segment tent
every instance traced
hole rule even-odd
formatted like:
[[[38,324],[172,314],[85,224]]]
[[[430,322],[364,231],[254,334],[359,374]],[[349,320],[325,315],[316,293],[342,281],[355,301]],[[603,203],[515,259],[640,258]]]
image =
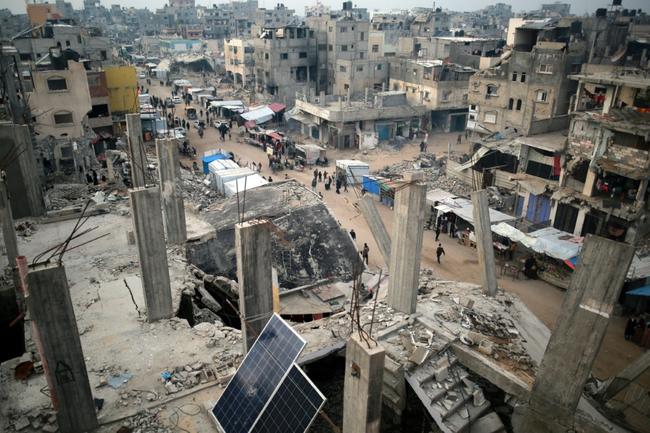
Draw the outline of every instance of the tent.
[[[244,192],[246,190],[250,190],[264,185],[269,182],[263,178],[258,174],[252,174],[247,176],[238,178],[224,183],[224,194],[228,197]]]
[[[210,163],[216,160],[225,159],[229,159],[229,156],[221,153],[216,153],[218,154],[207,155],[202,158],[203,168],[203,172],[204,174],[208,174],[210,170],[209,171],[209,167]]]
[[[248,121],[254,121],[257,125],[262,124],[267,122],[272,119],[275,113],[271,109],[266,106],[262,106],[258,107],[254,107],[249,111],[241,114],[242,118]]]
[[[363,176],[369,175],[369,165],[363,161],[357,160],[336,160],[336,166],[337,172],[342,171],[346,176],[347,181],[348,185],[362,184],[363,180]]]
[[[447,198],[440,200],[438,205],[434,208],[443,213],[452,213],[474,226],[473,211],[473,205],[471,201],[467,199],[458,197]],[[499,211],[489,208],[490,221],[492,225],[502,222],[514,220],[516,218]]]

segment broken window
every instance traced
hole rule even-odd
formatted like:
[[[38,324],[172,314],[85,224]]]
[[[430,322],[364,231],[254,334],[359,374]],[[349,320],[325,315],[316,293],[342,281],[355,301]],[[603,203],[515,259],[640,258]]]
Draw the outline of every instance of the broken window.
[[[539,102],[547,102],[548,96],[548,95],[547,91],[543,90],[538,90],[536,96],[536,101]]]
[[[520,99],[518,99],[516,105],[516,110],[519,111],[521,110],[522,106],[522,100]]]
[[[553,65],[551,64],[541,64],[540,63],[538,72],[540,73],[547,74],[552,74],[553,72]]]
[[[54,122],[56,125],[67,124],[72,124],[73,122],[73,113],[68,111],[66,112],[59,112],[54,114]]]
[[[281,53],[280,55],[280,59],[283,60],[287,60],[288,58],[288,53]]]
[[[363,66],[359,65],[356,67],[356,71],[359,72],[363,72],[364,69]]]
[[[330,44],[328,46],[328,51],[332,52],[333,50],[333,46],[334,45]]]
[[[379,45],[377,44],[373,44],[372,47],[372,52],[374,53],[378,53],[379,51]]]
[[[489,84],[487,85],[486,96],[489,97],[494,97],[498,96],[497,92],[497,88],[498,89],[496,85]]]
[[[521,75],[521,80],[520,80],[523,84],[526,80],[526,72],[522,72]]]
[[[299,54],[299,58],[307,58],[307,52],[300,52]]]
[[[59,77],[52,77],[47,80],[47,85],[49,90],[52,91],[67,90],[67,83],[65,78]]]
[[[348,50],[348,46],[346,45],[342,45],[341,47],[341,51],[343,52],[347,52]]]
[[[365,53],[363,52],[359,52],[359,57],[360,59],[364,59]]]
[[[518,78],[517,72],[513,72],[512,75],[512,81],[516,82],[517,80],[517,76]]]
[[[341,33],[347,32],[347,27],[343,26],[341,26],[339,30],[340,34]]]
[[[365,36],[364,32],[360,32],[360,40],[363,41],[364,41]]]
[[[511,110],[513,109],[514,103],[514,99],[512,98],[510,98],[508,104],[508,109]]]
[[[346,66],[340,65],[339,67],[339,71],[342,72],[346,72],[347,70]]]

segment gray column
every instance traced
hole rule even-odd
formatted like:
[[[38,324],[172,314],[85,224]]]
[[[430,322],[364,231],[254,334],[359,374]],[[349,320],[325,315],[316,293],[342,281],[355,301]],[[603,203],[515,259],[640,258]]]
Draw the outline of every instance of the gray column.
[[[630,245],[599,237],[587,235],[577,267],[565,296],[561,311],[537,373],[528,405],[517,408],[513,422],[517,433],[548,433],[568,430],[573,424],[577,406],[596,357],[599,351],[615,304],[618,298],[634,253],[634,248]]]
[[[366,193],[359,202],[360,209],[378,246],[380,252],[387,266],[390,262],[391,241],[386,228],[372,198]]]
[[[161,140],[156,140],[156,146],[158,161],[163,210],[167,242],[171,244],[179,244],[184,243],[187,239],[187,232],[184,205],[182,195],[175,184],[180,175],[180,170],[177,158],[177,147],[175,139],[163,139]]]
[[[75,316],[64,267],[56,264],[45,264],[31,267],[28,275],[29,287],[28,306],[31,318],[39,332],[44,355],[47,362],[58,403],[57,420],[61,433],[75,433],[94,430],[98,425],[93,397],[89,383]]]
[[[240,316],[242,323],[242,334],[245,353],[249,350],[271,316],[273,312],[271,249],[271,240],[269,226],[269,222],[265,220],[253,220],[235,225],[235,242],[239,291],[239,302]]]
[[[650,369],[650,350],[647,350],[632,363],[626,367],[618,374],[614,377],[608,380],[602,387],[599,392],[599,396],[602,401],[606,402],[614,397],[631,383],[632,383],[647,370]]]
[[[385,353],[384,349],[374,341],[370,341],[370,346],[359,338],[358,333],[353,333],[347,342],[346,355],[346,365],[344,382],[343,423],[342,433],[379,433],[381,418],[383,380]]]
[[[7,254],[8,264],[10,267],[14,268],[16,263],[16,258],[18,254],[17,240],[11,207],[8,198],[5,180],[0,179],[0,222],[2,225],[2,229],[3,239]]]
[[[483,190],[472,192],[471,196],[473,205],[473,215],[477,249],[478,252],[479,266],[481,273],[482,285],[484,289],[489,296],[495,296],[497,292],[497,282],[493,241],[491,229],[489,210],[487,192]]]
[[[113,162],[113,157],[114,155],[112,151],[106,151],[105,153],[107,168],[107,179],[110,183],[111,182],[115,180],[115,176]]]
[[[160,193],[157,187],[133,189],[129,191],[133,224],[138,247],[141,276],[145,302],[147,310],[147,321],[152,322],[173,316],[169,273],[161,208]]]
[[[147,160],[145,143],[143,141],[140,114],[127,114],[126,117],[128,141],[129,143],[129,154],[131,165],[131,175],[133,188],[146,187],[146,174],[148,162]]]
[[[426,202],[426,184],[421,181],[425,178],[422,172],[414,172],[404,174],[404,180],[408,183],[400,186],[395,195],[395,203],[394,208],[395,218],[393,230],[389,268],[390,274],[387,302],[394,309],[409,314],[414,313],[416,309],[417,292],[419,284],[419,277]]]

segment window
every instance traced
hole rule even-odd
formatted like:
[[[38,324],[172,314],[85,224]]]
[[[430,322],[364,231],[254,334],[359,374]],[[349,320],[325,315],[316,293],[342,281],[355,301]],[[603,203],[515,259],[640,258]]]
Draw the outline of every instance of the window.
[[[349,84],[345,83],[344,84],[344,90],[346,90],[346,92],[349,88]]]
[[[497,86],[495,85],[490,85],[492,84],[488,85],[487,86],[486,96],[490,97],[493,96],[497,96]]]
[[[347,32],[347,27],[343,26],[341,27],[340,27],[339,31],[340,33],[344,33]]]
[[[329,26],[328,31],[328,32],[332,32],[333,30],[333,26]]]
[[[283,60],[287,60],[288,58],[288,53],[281,53],[280,55],[280,59]]]
[[[547,91],[543,90],[538,90],[536,96],[536,101],[539,102],[547,102],[548,96]]]
[[[477,106],[475,105],[470,105],[470,110],[475,111],[476,111]]]
[[[377,44],[373,44],[372,47],[372,52],[374,53],[378,53],[379,51],[379,45]]]
[[[511,110],[513,109],[514,105],[514,99],[512,98],[510,98],[508,104],[508,109]]]
[[[359,52],[359,57],[360,59],[364,59],[365,53],[363,52]]]
[[[264,56],[265,60],[268,60],[269,58],[269,53],[265,53]]]
[[[67,90],[67,84],[65,78],[53,77],[54,78],[49,78],[47,81],[48,88],[50,91],[54,91]]]
[[[346,52],[348,51],[348,46],[346,45],[342,45],[341,47],[341,51]]]
[[[441,101],[446,102],[448,102],[452,92],[451,90],[444,90],[442,94],[442,98]]]
[[[522,107],[522,100],[520,99],[517,100],[516,109],[518,111],[520,111]]]
[[[364,41],[365,36],[364,32],[360,32],[360,40],[363,41]]]
[[[107,51],[105,50],[101,50],[100,52],[101,60],[107,60]]]
[[[523,84],[526,80],[526,72],[522,72],[521,74],[521,78],[520,80]]]
[[[517,72],[513,72],[512,75],[512,81],[515,82],[517,81]]]
[[[363,66],[357,66],[356,69],[357,72],[363,72],[364,69]]]
[[[66,47],[70,47],[71,44],[69,40],[66,40]]]
[[[73,116],[72,112],[59,112],[54,114],[54,122],[56,125],[67,124],[72,124],[73,122]]]
[[[327,44],[318,44],[318,49],[319,51],[323,51],[327,50]]]
[[[495,124],[497,119],[497,112],[486,112],[484,115],[484,122],[487,123]]]
[[[377,64],[376,66],[376,70],[382,70],[382,64]]]
[[[467,102],[468,98],[468,94],[466,93],[462,95],[462,98],[463,102]]]
[[[580,63],[573,63],[571,66],[571,73],[575,73],[573,74],[579,73],[581,72],[581,68],[582,64]]]
[[[340,67],[339,65],[339,71],[342,72],[346,72],[347,70],[346,66],[341,65]]]
[[[328,46],[328,51],[332,52],[333,50],[333,46],[334,45],[330,44]]]
[[[540,73],[547,74],[552,74],[553,72],[553,68],[551,64],[541,64],[540,63],[538,72]]]
[[[299,58],[307,58],[307,52],[300,52],[299,54]]]

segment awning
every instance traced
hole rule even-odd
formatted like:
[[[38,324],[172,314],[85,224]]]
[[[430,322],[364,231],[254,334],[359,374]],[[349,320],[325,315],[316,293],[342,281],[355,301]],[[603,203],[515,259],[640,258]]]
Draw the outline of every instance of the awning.
[[[268,105],[268,108],[272,110],[274,113],[278,113],[286,109],[287,108],[286,105],[279,103],[272,103]]]
[[[463,171],[472,167],[484,156],[492,149],[485,147],[480,147],[470,158],[468,161],[462,164],[455,168],[455,171]]]
[[[428,205],[433,206],[435,202],[442,202],[443,200],[456,198],[457,196],[444,190],[440,189],[434,189],[427,192],[426,195],[426,201]]]
[[[244,105],[243,101],[239,100],[224,100],[220,101],[211,101],[210,104],[211,107],[243,107]]]
[[[439,205],[434,208],[445,213],[451,212],[474,226],[473,211],[473,205],[471,201],[466,198],[451,198],[442,200]],[[511,221],[515,219],[514,217],[490,208],[489,211],[491,225],[506,221]]]
[[[248,121],[244,122],[244,127],[248,129],[251,129],[256,127],[256,122],[254,121]]]
[[[274,112],[269,108],[265,106],[257,107],[247,112],[241,114],[242,118],[248,121],[255,121],[257,124],[261,124],[267,122],[273,118]]]
[[[625,295],[642,296],[646,297],[650,297],[650,285],[634,289],[625,293]]]
[[[575,235],[550,227],[545,228],[529,233],[524,233],[506,223],[500,223],[491,227],[492,231],[498,235],[506,237],[513,241],[518,242],[538,253],[547,255],[554,258],[565,261],[569,261],[574,264],[573,260],[579,253],[582,246],[583,238],[574,236]]]
[[[280,141],[282,141],[283,138],[279,133],[275,132],[267,132],[266,135],[273,139]]]

